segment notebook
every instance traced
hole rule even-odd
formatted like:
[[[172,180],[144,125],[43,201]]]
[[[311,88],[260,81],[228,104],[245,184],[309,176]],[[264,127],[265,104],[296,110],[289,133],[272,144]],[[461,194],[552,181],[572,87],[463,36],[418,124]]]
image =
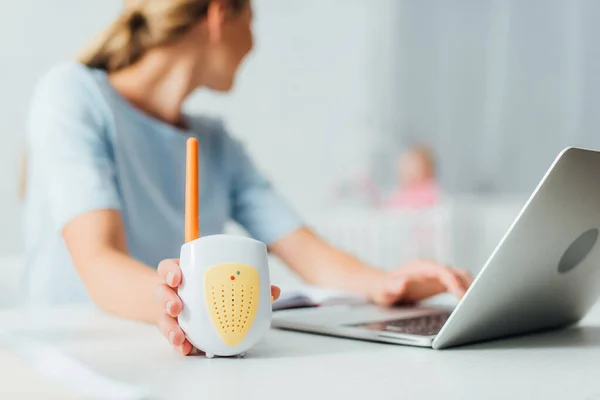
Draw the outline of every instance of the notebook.
[[[346,293],[312,286],[301,286],[293,288],[282,288],[282,292],[279,299],[273,303],[273,311],[284,310],[298,308],[304,308],[326,306],[338,304],[347,304],[353,302],[361,302],[365,300],[361,298]]]

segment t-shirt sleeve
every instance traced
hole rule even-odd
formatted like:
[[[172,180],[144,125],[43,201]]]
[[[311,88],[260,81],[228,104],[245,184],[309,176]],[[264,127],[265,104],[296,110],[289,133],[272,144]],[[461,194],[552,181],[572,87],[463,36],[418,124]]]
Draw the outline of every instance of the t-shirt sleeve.
[[[120,203],[116,184],[114,163],[105,127],[106,121],[100,94],[95,91],[94,83],[84,66],[66,65],[51,71],[38,83],[32,100],[29,118],[27,144],[28,161],[31,172],[29,179],[36,180],[41,187],[43,195],[47,197],[47,211],[51,216],[56,230],[61,231],[67,223],[75,217],[88,212],[101,209],[109,209],[120,210]]]
[[[245,228],[253,238],[269,245],[286,235],[302,227],[304,223],[291,206],[276,190],[271,183],[259,170],[246,151],[245,146],[238,140],[225,133],[225,137],[229,162],[233,168],[232,189],[233,219]]]

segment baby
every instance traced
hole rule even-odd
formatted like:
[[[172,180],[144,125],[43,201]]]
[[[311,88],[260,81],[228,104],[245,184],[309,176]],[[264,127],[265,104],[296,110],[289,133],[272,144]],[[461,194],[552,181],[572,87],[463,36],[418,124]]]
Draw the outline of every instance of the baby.
[[[434,158],[429,148],[422,146],[418,146],[402,154],[399,158],[396,166],[399,179],[399,187],[384,203],[385,208],[416,207],[430,206],[436,203],[438,199],[438,190],[435,178],[435,173]]]

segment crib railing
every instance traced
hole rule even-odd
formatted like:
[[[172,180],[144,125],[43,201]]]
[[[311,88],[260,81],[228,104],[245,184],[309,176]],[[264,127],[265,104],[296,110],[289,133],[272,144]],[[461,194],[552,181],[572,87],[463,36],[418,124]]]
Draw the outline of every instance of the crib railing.
[[[433,259],[469,270],[475,274],[479,271],[502,237],[522,206],[523,200],[519,198],[479,199],[481,198],[448,199],[436,206],[428,208],[385,211],[355,208],[328,210],[303,213],[310,227],[324,239],[373,265],[387,269],[396,267],[407,261],[417,258]],[[232,233],[241,232],[234,229]]]
[[[448,260],[453,258],[452,249],[452,214],[450,205],[440,205],[433,208],[386,211],[370,211],[352,210],[313,214],[310,219],[311,227],[322,237],[329,242],[349,252],[367,262],[387,269],[395,267],[406,261],[417,258],[425,258],[441,260]]]

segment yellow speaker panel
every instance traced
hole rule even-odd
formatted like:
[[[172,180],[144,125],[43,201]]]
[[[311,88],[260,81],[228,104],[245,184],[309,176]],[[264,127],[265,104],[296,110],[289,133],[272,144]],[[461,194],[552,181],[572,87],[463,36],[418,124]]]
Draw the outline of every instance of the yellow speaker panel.
[[[253,266],[235,263],[218,264],[210,268],[205,273],[205,298],[210,318],[220,337],[227,346],[238,346],[244,339],[251,328],[258,308],[260,292],[260,277],[258,271]]]

